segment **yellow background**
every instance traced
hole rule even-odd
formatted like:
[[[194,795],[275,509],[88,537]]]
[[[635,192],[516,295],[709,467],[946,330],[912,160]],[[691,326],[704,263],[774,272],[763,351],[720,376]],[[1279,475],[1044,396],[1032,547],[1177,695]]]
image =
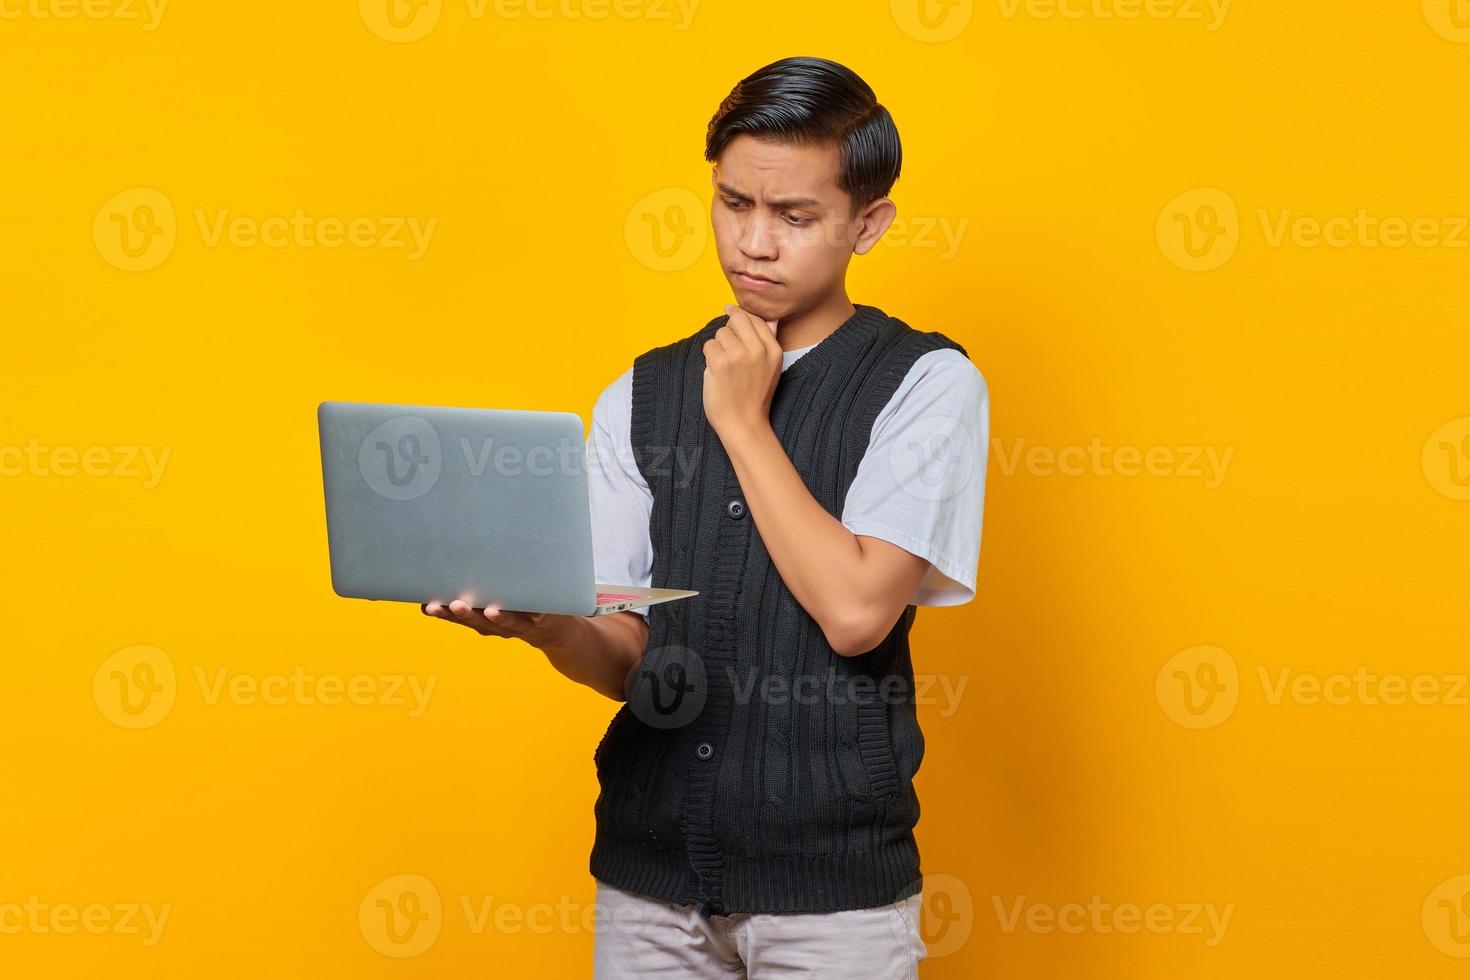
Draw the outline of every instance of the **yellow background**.
[[[580,411],[643,350],[693,332],[730,298],[705,235],[709,172],[701,154],[706,121],[736,79],[793,53],[834,57],[860,72],[895,116],[906,148],[898,211],[931,227],[853,262],[851,296],[963,343],[990,383],[992,452],[977,600],[921,614],[914,632],[918,669],[966,688],[954,712],[926,704],[921,826],[932,978],[1443,977],[1463,975],[1470,942],[1467,728],[1465,595],[1470,532],[1467,247],[1304,244],[1269,234],[1279,216],[1434,218],[1446,234],[1468,212],[1470,12],[1437,2],[1235,2],[1222,22],[1187,0],[1139,8],[1073,0],[1074,18],[1007,1],[930,6],[703,1],[685,25],[671,2],[474,9],[458,0],[396,11],[422,38],[403,42],[372,2],[171,3],[149,31],[143,6],[70,8],[65,0],[3,0],[0,36],[5,362],[0,447],[50,447],[1,479],[6,683],[0,686],[0,904],[171,906],[163,935],[0,932],[0,975],[19,977],[576,977],[589,972],[593,749],[616,706],[554,673],[533,650],[424,620],[413,607],[338,600],[329,589],[314,409],[325,398]],[[195,217],[292,215],[437,220],[428,250],[209,244]],[[205,698],[196,671],[260,679],[300,669],[315,676],[413,675],[436,682],[428,708]],[[1225,935],[1004,927],[1016,900],[1058,910],[1096,897],[1105,904],[1232,907]],[[1234,454],[1218,487],[1188,471],[1124,476],[1098,464],[1068,476],[1014,450],[1089,446],[1214,448]],[[422,875],[441,899],[432,942],[410,959],[381,954],[372,937],[373,897],[402,875]],[[156,188],[174,209],[173,250],[149,270],[124,271],[105,204],[132,188]],[[162,719],[135,730],[114,722],[104,661],[141,644],[176,670]],[[1440,680],[1437,704],[1270,697],[1281,673],[1323,679],[1360,672]],[[53,473],[56,447],[169,451],[156,486],[114,461],[102,475]],[[1220,230],[1200,272],[1169,228]],[[1224,708],[1193,717],[1186,682],[1213,677]],[[670,256],[645,237],[650,222],[693,231]],[[464,904],[512,910],[476,932]],[[1237,213],[1202,211],[1198,190],[1218,189]]]

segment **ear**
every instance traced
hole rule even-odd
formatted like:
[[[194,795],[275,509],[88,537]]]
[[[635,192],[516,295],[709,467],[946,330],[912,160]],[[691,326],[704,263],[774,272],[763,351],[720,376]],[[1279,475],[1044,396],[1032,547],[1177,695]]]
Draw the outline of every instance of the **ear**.
[[[858,232],[853,249],[856,254],[865,254],[873,248],[886,232],[896,217],[896,205],[890,198],[884,197],[875,200],[866,205],[854,219]]]

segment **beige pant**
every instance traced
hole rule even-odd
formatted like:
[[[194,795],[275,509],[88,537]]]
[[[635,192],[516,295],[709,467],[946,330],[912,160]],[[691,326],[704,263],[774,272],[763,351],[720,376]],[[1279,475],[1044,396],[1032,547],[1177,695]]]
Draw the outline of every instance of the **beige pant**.
[[[916,980],[918,963],[926,956],[920,934],[921,894],[878,908],[826,913],[700,915],[693,906],[674,906],[597,882],[593,980],[781,980],[792,977],[841,980]]]

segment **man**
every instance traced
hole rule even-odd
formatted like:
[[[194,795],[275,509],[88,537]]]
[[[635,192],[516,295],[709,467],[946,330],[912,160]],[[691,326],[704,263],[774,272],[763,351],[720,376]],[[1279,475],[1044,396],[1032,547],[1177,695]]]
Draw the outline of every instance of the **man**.
[[[644,353],[597,399],[588,443],[597,580],[699,590],[695,598],[592,619],[429,604],[424,612],[539,647],[558,671],[624,703],[593,756],[601,785],[591,866],[602,916],[594,958],[595,977],[901,978],[917,976],[921,879],[913,829],[920,811],[911,781],[923,755],[907,636],[919,605],[954,605],[974,597],[989,419],[986,383],[960,346],[940,333],[915,331],[877,308],[849,302],[844,281],[851,256],[872,250],[897,215],[889,193],[902,164],[897,128],[868,85],[849,69],[824,59],[792,57],[742,79],[718,109],[705,138],[714,194],[711,217],[721,265],[738,302],[691,336]]]

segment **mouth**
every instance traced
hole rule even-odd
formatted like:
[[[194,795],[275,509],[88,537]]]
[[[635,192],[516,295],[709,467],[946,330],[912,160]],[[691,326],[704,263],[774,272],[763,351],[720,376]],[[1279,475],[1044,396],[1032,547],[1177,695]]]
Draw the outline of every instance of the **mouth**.
[[[762,276],[746,273],[742,271],[736,270],[735,274],[738,281],[743,285],[749,288],[756,289],[762,289],[771,287],[780,284],[776,281]]]

